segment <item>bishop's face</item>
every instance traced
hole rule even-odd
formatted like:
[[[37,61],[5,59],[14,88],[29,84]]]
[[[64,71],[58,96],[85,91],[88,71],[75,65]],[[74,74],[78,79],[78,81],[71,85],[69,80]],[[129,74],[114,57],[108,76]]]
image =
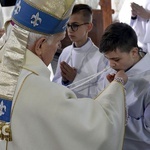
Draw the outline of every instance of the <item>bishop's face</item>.
[[[41,38],[37,41],[36,42],[35,50],[34,50],[36,55],[48,66],[53,59],[54,56],[57,50],[60,45],[61,40],[63,40],[65,36],[65,32],[61,33],[58,34],[60,35],[53,35],[52,39],[51,37],[47,39],[48,38],[43,37]]]
[[[107,59],[109,60],[110,66],[112,68],[117,71],[121,70],[125,70],[125,71],[127,70],[135,64],[137,59],[136,58],[137,54],[135,53],[137,53],[134,49],[129,52],[122,52],[118,49],[115,51],[108,52],[104,54]]]

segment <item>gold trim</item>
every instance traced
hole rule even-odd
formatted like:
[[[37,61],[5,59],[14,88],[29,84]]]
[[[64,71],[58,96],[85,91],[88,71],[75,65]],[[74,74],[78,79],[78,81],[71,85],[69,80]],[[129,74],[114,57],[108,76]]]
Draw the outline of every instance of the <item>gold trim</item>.
[[[12,136],[10,123],[8,123],[2,122],[4,123],[0,122],[0,140],[11,141],[12,141]]]

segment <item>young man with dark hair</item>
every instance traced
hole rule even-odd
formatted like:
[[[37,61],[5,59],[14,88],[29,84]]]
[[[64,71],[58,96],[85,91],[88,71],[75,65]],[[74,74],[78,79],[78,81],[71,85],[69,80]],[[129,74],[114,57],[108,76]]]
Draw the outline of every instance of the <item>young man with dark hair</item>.
[[[145,150],[149,150],[150,146],[150,139],[149,141],[150,133],[150,54],[146,54],[138,47],[137,42],[137,37],[135,32],[132,27],[124,23],[114,23],[109,26],[104,33],[101,40],[100,45],[100,52],[102,52],[109,61],[112,71],[109,71],[110,75],[108,77],[109,81],[113,80],[113,73],[120,70],[124,70],[128,76],[128,82],[125,86],[126,90],[126,94],[128,113],[128,120],[126,128],[125,138],[124,145],[124,150],[139,150],[143,149]],[[107,81],[105,83],[102,81],[105,88]],[[101,82],[99,85],[102,86]]]

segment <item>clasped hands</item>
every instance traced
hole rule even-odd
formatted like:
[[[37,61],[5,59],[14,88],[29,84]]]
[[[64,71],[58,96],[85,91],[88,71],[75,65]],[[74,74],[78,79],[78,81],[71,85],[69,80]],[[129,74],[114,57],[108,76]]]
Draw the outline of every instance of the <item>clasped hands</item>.
[[[66,82],[66,81],[70,82],[70,83],[74,81],[75,78],[77,73],[77,69],[73,67],[72,67],[64,61],[63,60],[60,64],[61,73],[62,79],[62,81]]]
[[[141,6],[133,2],[132,4],[131,2],[131,7],[132,11],[131,9],[132,15],[134,17],[139,16],[144,19],[149,20],[150,18],[150,11],[149,11],[145,9]]]

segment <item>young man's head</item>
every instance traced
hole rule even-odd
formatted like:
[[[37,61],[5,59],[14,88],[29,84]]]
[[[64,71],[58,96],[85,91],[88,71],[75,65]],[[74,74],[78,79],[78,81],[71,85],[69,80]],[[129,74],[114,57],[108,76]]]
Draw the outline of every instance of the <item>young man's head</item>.
[[[93,26],[92,21],[92,8],[89,6],[85,4],[78,4],[76,5],[75,5],[72,11],[72,13],[69,19],[67,26],[68,35],[71,40],[71,41],[75,42],[76,46],[82,46],[87,41],[88,35],[88,34],[91,30]]]
[[[126,71],[127,70],[130,68],[140,60],[139,49],[137,43],[137,37],[135,31],[128,25],[124,23],[122,23],[116,22],[118,23],[114,23],[109,26],[108,26],[103,35],[100,42],[100,52],[104,53],[105,57],[109,60],[110,64],[111,67],[116,70],[122,70],[122,69]]]

